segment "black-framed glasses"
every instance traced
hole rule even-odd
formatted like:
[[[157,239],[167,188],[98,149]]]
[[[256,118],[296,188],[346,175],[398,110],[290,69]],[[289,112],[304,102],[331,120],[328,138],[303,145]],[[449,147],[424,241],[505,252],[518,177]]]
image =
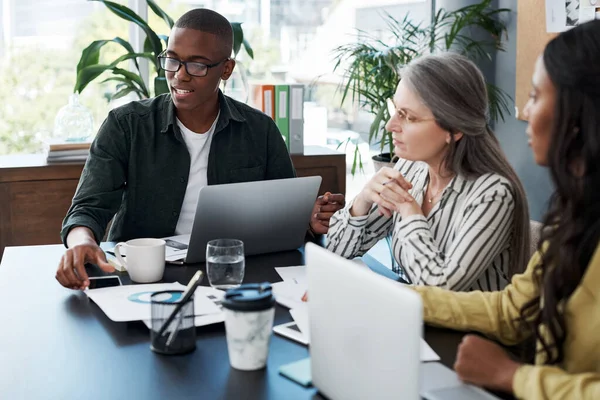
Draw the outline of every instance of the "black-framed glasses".
[[[164,51],[158,56],[160,67],[164,70],[170,72],[178,72],[182,65],[184,65],[187,73],[191,76],[202,77],[206,76],[209,69],[215,67],[224,62],[229,60],[229,57],[225,59],[215,63],[211,64],[207,64],[198,62],[186,61],[181,61],[177,59],[166,56],[166,51]]]

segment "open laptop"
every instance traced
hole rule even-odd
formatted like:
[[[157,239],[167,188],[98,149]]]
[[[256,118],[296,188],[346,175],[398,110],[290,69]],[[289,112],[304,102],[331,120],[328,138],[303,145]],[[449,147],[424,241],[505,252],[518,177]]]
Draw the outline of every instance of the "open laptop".
[[[444,399],[448,400],[497,399],[496,397],[476,387],[462,383],[453,371],[437,362],[421,363],[420,350],[423,323],[421,298],[416,292],[393,280],[373,272],[369,269],[308,242],[305,253],[309,286],[310,350],[312,381],[314,386],[330,400],[377,399],[405,399],[410,400],[423,398],[433,400]]]
[[[205,262],[206,245],[210,240],[224,238],[243,240],[245,255],[251,255],[296,249],[302,247],[322,178],[318,176],[205,186],[200,191],[191,235],[182,235],[163,238],[167,241],[166,260],[170,262],[182,261],[186,263]]]

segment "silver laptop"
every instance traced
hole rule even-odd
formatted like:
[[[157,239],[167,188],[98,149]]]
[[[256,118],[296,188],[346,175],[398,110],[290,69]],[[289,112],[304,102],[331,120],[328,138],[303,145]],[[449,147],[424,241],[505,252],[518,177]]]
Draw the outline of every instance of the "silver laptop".
[[[375,273],[366,267],[338,256],[309,242],[306,246],[306,260],[309,292],[310,344],[311,369],[313,385],[327,397],[333,400],[391,399],[468,400],[489,400],[498,398],[481,389],[461,382],[452,370],[436,362],[421,363],[420,344],[423,323],[421,298],[416,292],[393,280]]]
[[[245,255],[251,255],[296,249],[303,245],[306,232],[309,226],[311,215],[322,179],[320,176],[307,177],[206,186],[201,188],[191,235],[182,235],[163,238],[167,241],[166,260],[170,262],[181,260],[187,263],[205,262],[206,245],[210,240],[222,238],[237,239],[244,241]]]

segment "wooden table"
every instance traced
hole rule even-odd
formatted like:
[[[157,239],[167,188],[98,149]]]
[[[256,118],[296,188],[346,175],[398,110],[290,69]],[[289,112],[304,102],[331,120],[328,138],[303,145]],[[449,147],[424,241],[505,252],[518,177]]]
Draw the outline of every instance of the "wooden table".
[[[197,348],[192,354],[181,356],[161,356],[150,351],[149,331],[142,322],[114,323],[83,293],[62,288],[54,278],[56,266],[65,249],[60,245],[46,246],[8,247],[0,265],[0,303],[2,307],[2,328],[0,332],[0,399],[188,399],[321,399],[314,388],[304,388],[277,374],[279,366],[308,357],[308,348],[277,335],[273,335],[266,369],[250,372],[237,371],[229,367],[224,325],[217,324],[197,329]],[[247,257],[245,282],[281,281],[273,267],[300,265],[304,263],[303,253],[299,250],[268,255]],[[452,367],[462,333],[426,327],[425,339],[440,356],[443,364]],[[198,268],[205,269],[203,264],[186,267],[168,266],[163,281],[187,282]],[[288,309],[276,306],[275,325],[291,321]],[[122,274],[123,284],[131,283],[126,274]]]
[[[61,164],[47,164],[43,155],[0,156],[0,258],[5,246],[51,244],[60,243],[60,232],[62,221],[69,207],[81,174],[83,163]],[[345,154],[322,147],[314,146],[306,146],[304,155],[291,155],[298,176],[308,176],[319,175],[323,178],[319,194],[326,192],[346,193],[346,175]]]

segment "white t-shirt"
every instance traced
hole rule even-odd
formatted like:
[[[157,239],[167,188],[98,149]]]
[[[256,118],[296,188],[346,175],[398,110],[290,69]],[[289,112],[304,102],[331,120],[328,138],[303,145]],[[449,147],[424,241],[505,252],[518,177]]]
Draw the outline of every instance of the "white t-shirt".
[[[203,133],[196,133],[190,130],[178,119],[176,119],[177,124],[180,129],[190,155],[190,168],[188,182],[184,199],[175,231],[175,235],[191,234],[196,211],[199,193],[200,189],[207,185],[207,172],[209,153],[212,139],[220,113],[220,110],[215,120],[207,132]]]

